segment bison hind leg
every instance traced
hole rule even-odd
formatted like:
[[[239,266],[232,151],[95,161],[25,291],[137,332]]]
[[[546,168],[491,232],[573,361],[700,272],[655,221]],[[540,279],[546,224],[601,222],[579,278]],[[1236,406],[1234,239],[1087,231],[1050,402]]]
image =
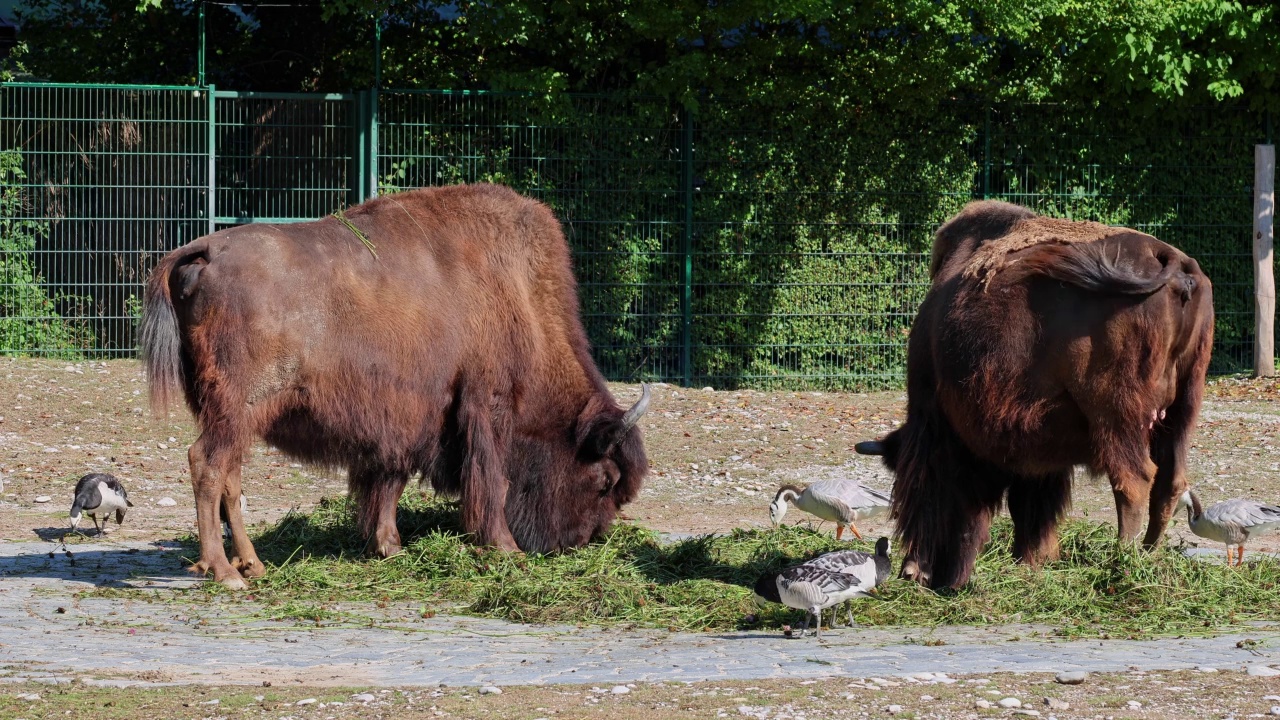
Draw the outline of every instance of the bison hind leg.
[[[1059,555],[1058,525],[1069,509],[1072,471],[1068,468],[1061,471],[1037,477],[1019,478],[1010,484],[1007,499],[1007,503],[1014,528],[1013,556],[1019,561],[1034,566],[1057,560]]]
[[[396,512],[399,500],[409,480],[409,473],[393,471],[379,464],[367,461],[360,461],[350,466],[348,478],[349,491],[357,504],[358,528],[367,542],[366,551],[370,554],[385,558],[397,554],[401,549],[401,538],[397,529]]]

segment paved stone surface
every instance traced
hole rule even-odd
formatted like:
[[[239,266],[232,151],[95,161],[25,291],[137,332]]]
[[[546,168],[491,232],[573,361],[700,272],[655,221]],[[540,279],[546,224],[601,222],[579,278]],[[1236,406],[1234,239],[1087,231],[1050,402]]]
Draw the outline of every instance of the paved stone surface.
[[[71,557],[55,543],[0,543],[0,680],[31,679],[57,681],[75,676],[113,683],[304,683],[310,685],[408,686],[585,683],[832,676],[871,677],[908,676],[920,673],[1040,672],[1180,669],[1206,665],[1237,673],[1252,665],[1280,665],[1280,633],[1252,632],[1246,636],[1263,642],[1254,652],[1236,647],[1246,635],[1158,641],[1009,641],[1016,629],[955,629],[927,634],[927,646],[920,630],[859,628],[831,631],[820,645],[810,637],[788,640],[767,631],[699,634],[528,626],[475,618],[439,616],[381,628],[338,627],[311,629],[246,617],[245,602],[194,604],[182,596],[196,583],[184,573],[181,554],[174,546],[106,543],[70,546]],[[76,596],[93,587],[140,587],[173,594],[171,603]]]

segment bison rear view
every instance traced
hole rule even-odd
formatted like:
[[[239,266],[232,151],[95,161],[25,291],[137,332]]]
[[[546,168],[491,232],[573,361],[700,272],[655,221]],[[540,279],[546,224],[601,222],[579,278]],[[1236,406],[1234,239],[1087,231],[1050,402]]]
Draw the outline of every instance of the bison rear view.
[[[1186,456],[1202,399],[1213,336],[1212,287],[1194,259],[1151,236],[1131,229],[1045,217],[1009,203],[984,201],[971,204],[937,230],[932,254],[931,284],[910,332],[907,366],[907,417],[903,425],[880,440],[858,444],[859,453],[880,455],[895,475],[892,510],[904,553],[902,575],[934,587],[959,587],[968,580],[994,515],[1005,502],[1014,525],[1013,555],[1033,566],[1059,557],[1057,527],[1069,504],[1075,466],[1108,476],[1116,502],[1119,536],[1136,540],[1144,513],[1148,516],[1145,545],[1156,546],[1186,485]]]
[[[580,316],[569,251],[559,223],[547,207],[501,186],[474,185],[424,189],[380,197],[335,216],[293,225],[247,225],[204,236],[162,258],[147,282],[140,338],[154,409],[163,412],[179,394],[197,420],[199,436],[188,452],[196,502],[201,557],[193,568],[235,589],[264,571],[245,530],[239,504],[242,454],[258,438],[301,461],[346,469],[361,528],[373,552],[387,557],[400,549],[395,507],[410,478],[418,474],[439,493],[460,499],[463,528],[478,542],[511,551],[546,552],[581,546],[607,530],[621,506],[634,499],[649,468],[638,423],[650,400],[647,386],[630,409],[616,403],[592,359]],[[231,528],[233,556],[227,557],[219,524],[221,507]]]

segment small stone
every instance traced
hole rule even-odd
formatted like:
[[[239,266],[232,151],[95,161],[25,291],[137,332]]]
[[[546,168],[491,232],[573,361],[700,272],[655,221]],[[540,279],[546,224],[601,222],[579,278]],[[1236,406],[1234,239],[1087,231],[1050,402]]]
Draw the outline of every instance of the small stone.
[[[714,388],[710,386],[702,387],[702,391],[707,392],[714,392]]]
[[[163,497],[156,501],[156,505],[168,507],[177,505],[177,501],[170,497]]]
[[[34,702],[41,700],[41,695],[37,693],[28,693],[24,694],[20,694],[16,695],[17,699]]]
[[[629,694],[632,690],[624,685],[619,685],[613,687],[610,692],[615,695],[622,695]]]
[[[1044,698],[1044,703],[1050,710],[1066,710],[1070,709],[1069,703],[1055,698],[1050,698]]]
[[[255,702],[262,702],[265,698],[265,696],[261,695],[255,695],[254,698]]]
[[[1040,716],[1040,712],[1036,710],[1026,709],[1016,709],[1011,714],[1016,716],[1018,715],[1025,716],[1036,717]]]
[[[494,695],[501,694],[502,690],[498,687],[494,686],[484,686],[479,689],[479,694],[484,695]]]
[[[1208,666],[1199,666],[1195,669],[1199,672],[1206,673],[1217,673],[1218,671],[1216,668]]]
[[[353,700],[360,702],[371,702],[375,700],[375,696],[369,693],[358,693],[351,696]]]
[[[1272,706],[1270,709],[1270,714],[1274,716],[1280,716],[1280,706]]]
[[[35,503],[47,503],[51,501],[51,497],[46,495],[40,495],[42,496],[37,496],[34,500]]]
[[[295,703],[296,706],[301,706],[313,704],[317,702],[317,698],[305,698],[307,699],[300,700]]]
[[[1260,677],[1273,677],[1280,676],[1280,670],[1264,665],[1249,665],[1246,669],[1246,673],[1251,676]]]
[[[1142,706],[1142,702],[1131,700],[1126,703],[1130,709],[1140,709]]]
[[[922,702],[929,702],[933,700],[934,700],[933,696],[927,695],[923,695],[918,699]]]
[[[1076,685],[1084,683],[1088,676],[1088,673],[1084,671],[1065,671],[1057,674],[1055,681],[1061,684]]]
[[[1280,701],[1280,695],[1267,695],[1262,698],[1265,701]]]
[[[221,700],[216,698],[208,701],[205,701],[199,704],[203,705],[219,705]]]
[[[886,711],[890,714],[895,714],[899,713],[903,711],[903,707],[900,705],[893,704],[886,707]]]
[[[997,702],[1001,707],[1008,708],[1018,708],[1022,707],[1022,703],[1018,698],[1010,697],[1006,697]]]
[[[985,699],[979,699],[975,701],[975,707],[979,709],[988,709],[992,707],[992,703]]]

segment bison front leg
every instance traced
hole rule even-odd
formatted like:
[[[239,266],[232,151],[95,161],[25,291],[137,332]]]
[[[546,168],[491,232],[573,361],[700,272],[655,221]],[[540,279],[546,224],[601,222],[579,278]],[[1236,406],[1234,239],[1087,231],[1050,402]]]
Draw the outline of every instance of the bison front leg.
[[[1136,466],[1122,465],[1108,471],[1116,504],[1119,537],[1123,540],[1134,541],[1141,530],[1144,513],[1148,506],[1157,469],[1154,463],[1148,458]]]
[[[352,465],[349,471],[348,485],[350,493],[357,503],[357,512],[360,530],[367,543],[367,553],[385,558],[399,553],[401,549],[401,539],[396,522],[396,513],[399,500],[409,479],[408,472],[392,472],[378,464],[368,460]]]
[[[243,577],[250,578],[260,577],[265,574],[265,569],[257,555],[254,547],[248,537],[244,522],[240,501],[242,490],[242,467],[238,462],[227,473],[222,495],[222,508],[231,531],[233,555],[229,562]]]
[[[238,477],[242,449],[214,439],[206,431],[190,448],[188,454],[196,503],[197,526],[200,549],[200,558],[190,569],[193,573],[203,574],[212,573],[215,580],[232,589],[245,589],[247,586],[242,575],[228,560],[223,544],[219,511],[228,479],[233,469]],[[233,511],[239,516],[237,476],[237,500]],[[239,528],[243,535],[243,522],[241,517]]]
[[[505,413],[494,409],[498,403],[465,401],[459,411],[459,420],[465,434],[466,458],[463,463],[461,483],[461,511],[464,530],[473,535],[478,544],[491,546],[510,552],[516,552],[520,550],[510,530],[505,513],[505,507],[509,484],[505,471],[505,463],[511,436]]]
[[[1071,469],[1038,478],[1021,478],[1013,480],[1008,490],[1007,503],[1014,526],[1013,556],[1019,561],[1035,566],[1057,560],[1059,556],[1058,526],[1070,503]]]

